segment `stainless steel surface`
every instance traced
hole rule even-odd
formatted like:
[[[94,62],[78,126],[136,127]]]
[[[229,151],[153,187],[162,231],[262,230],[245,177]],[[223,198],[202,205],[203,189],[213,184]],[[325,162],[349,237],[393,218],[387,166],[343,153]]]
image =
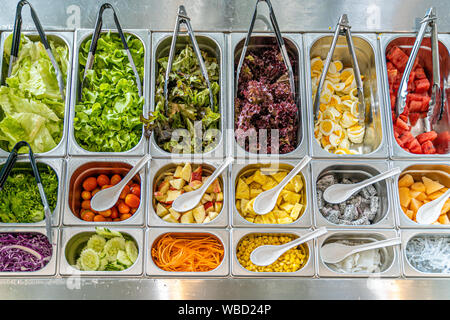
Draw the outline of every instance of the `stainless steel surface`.
[[[193,159],[210,158],[221,158],[225,156],[226,137],[225,133],[226,123],[226,112],[227,108],[226,99],[227,89],[228,85],[225,72],[226,68],[226,63],[227,50],[225,42],[225,35],[222,33],[201,33],[197,32],[196,37],[200,50],[204,50],[211,56],[216,58],[220,67],[220,73],[218,82],[220,87],[219,98],[219,110],[221,117],[220,119],[219,130],[221,130],[220,140],[215,148],[209,152],[201,153],[171,153],[164,150],[157,144],[154,131],[150,136],[149,141],[150,145],[149,150],[153,158],[168,158],[172,157]],[[162,33],[152,33],[152,47],[151,64],[152,62],[150,81],[150,111],[154,111],[156,86],[156,79],[159,71],[158,64],[158,59],[169,55],[169,52],[172,38],[172,34]],[[183,47],[190,42],[189,37],[184,33],[179,34],[176,45],[177,50]]]
[[[334,229],[330,229],[326,236],[316,239],[316,246],[318,271],[319,277],[332,277],[347,278],[370,277],[376,278],[389,277],[401,277],[400,269],[399,246],[393,246],[379,249],[380,251],[380,259],[381,265],[379,273],[344,273],[337,270],[333,264],[325,263],[320,256],[320,249],[324,244],[331,243],[336,241],[345,240],[351,241],[352,243],[359,244],[388,239],[398,236],[397,231],[385,229],[382,230],[368,229],[342,230]]]
[[[424,172],[410,173],[415,179],[421,179],[422,176],[426,176],[433,180],[437,180],[448,188],[450,188],[450,166],[448,162],[442,161],[430,161],[418,160],[416,161],[393,161],[393,165],[399,167],[402,171],[398,178],[393,180],[392,189],[393,201],[392,203],[395,207],[396,214],[399,220],[399,226],[401,229],[406,228],[414,228],[424,230],[432,230],[440,228],[444,228],[450,231],[450,225],[421,225],[410,219],[406,215],[403,211],[400,205],[398,186],[398,180],[404,175],[403,172],[411,170],[415,171],[420,170]]]
[[[202,278],[217,277],[223,278],[229,275],[230,271],[230,242],[228,230],[203,228],[204,229],[190,228],[190,225],[188,228],[178,229],[177,230],[166,228],[156,228],[147,230],[145,243],[146,243],[145,259],[146,271],[146,275],[150,277],[161,277],[170,278],[174,277],[186,279],[187,278],[194,278],[198,277]],[[214,235],[222,243],[224,250],[224,256],[222,261],[216,269],[206,272],[173,272],[160,269],[155,263],[151,255],[151,251],[155,242],[166,233],[177,235],[202,234]]]
[[[310,136],[309,140],[311,153],[313,157],[322,158],[346,158],[350,159],[365,158],[386,158],[389,150],[384,114],[385,112],[382,87],[382,81],[378,50],[375,34],[359,34],[353,33],[353,42],[361,72],[361,75],[365,76],[364,85],[364,94],[366,109],[366,122],[365,133],[363,143],[356,145],[352,145],[351,149],[357,149],[361,154],[355,155],[337,155],[328,152],[321,147],[314,136],[314,120],[312,94],[311,73],[311,67],[310,60],[318,55],[324,60],[329,50],[330,42],[333,37],[329,34],[305,34],[304,37],[305,62],[303,67],[305,72],[306,92],[306,99],[308,107],[308,129]],[[351,59],[349,55],[345,38],[341,36],[338,40],[334,56],[335,59],[341,60],[345,67],[351,66]]]
[[[77,206],[77,200],[73,198],[81,194],[81,189],[76,184],[81,182],[79,177],[86,178],[95,174],[119,173],[123,174],[127,172],[138,162],[140,158],[133,157],[123,158],[102,158],[86,157],[78,158],[70,158],[66,161],[67,170],[65,178],[65,195],[63,201],[63,222],[64,226],[91,226],[93,229],[95,226],[104,225],[118,227],[134,225],[137,226],[143,226],[145,221],[147,201],[146,200],[146,182],[147,178],[146,171],[146,167],[142,168],[138,174],[140,179],[141,189],[141,199],[139,208],[131,217],[123,221],[101,222],[91,222],[82,220],[78,218],[72,208]]]
[[[59,226],[61,220],[60,218],[63,205],[62,203],[65,192],[65,165],[64,160],[60,159],[48,158],[40,158],[36,160],[39,169],[41,173],[46,164],[54,171],[58,179],[58,190],[57,201],[56,206],[52,213],[51,225],[55,227]],[[18,227],[16,228],[31,227],[35,228],[38,227],[46,227],[45,217],[43,221],[32,223],[4,223],[0,222],[0,229],[6,227]],[[22,170],[24,169],[28,171],[32,174],[32,170],[31,165],[27,158],[20,157],[17,161],[12,171],[13,172],[17,170]],[[6,159],[0,159],[0,167],[3,167]]]
[[[221,211],[217,217],[211,221],[205,224],[201,223],[201,224],[194,223],[190,224],[178,223],[173,223],[165,221],[157,215],[155,210],[156,204],[153,194],[160,179],[162,174],[169,171],[174,172],[177,165],[181,165],[187,162],[185,159],[153,159],[149,164],[147,183],[147,195],[148,226],[153,227],[178,228],[190,228],[203,230],[204,228],[217,227],[224,228],[228,226],[229,222],[230,191],[228,170],[224,171],[218,178],[221,183],[222,190],[224,198]],[[209,160],[207,161],[195,161],[190,163],[195,165],[202,164],[204,172],[210,174],[224,161],[222,160]]]
[[[380,207],[375,219],[375,223],[370,225],[361,225],[357,226],[337,224],[333,224],[326,219],[319,210],[316,196],[317,192],[317,181],[328,173],[332,173],[342,177],[362,179],[366,179],[376,175],[389,169],[389,163],[386,161],[360,160],[352,161],[348,160],[331,162],[327,160],[313,160],[311,165],[312,187],[312,193],[314,217],[315,226],[326,226],[330,228],[340,228],[344,230],[360,229],[387,228],[395,228],[395,209],[392,203],[393,199],[392,194],[392,178],[378,182],[374,186],[377,190],[380,200]]]
[[[55,148],[47,152],[41,153],[34,153],[36,157],[64,157],[67,153],[67,142],[69,119],[69,112],[71,96],[71,69],[73,54],[73,32],[46,32],[46,35],[49,41],[55,41],[57,44],[64,45],[68,48],[68,62],[66,80],[66,85],[65,89],[66,93],[65,98],[65,103],[62,138]],[[5,47],[4,46],[6,38],[12,33],[10,32],[2,32],[0,40],[0,50],[1,54],[0,65],[1,74],[0,75],[0,82],[3,86],[7,75],[7,70],[6,65],[3,64],[5,60],[3,59]],[[36,32],[22,32],[22,34],[27,36],[34,41],[38,41],[39,37]],[[8,157],[9,152],[0,148],[0,157]]]
[[[395,140],[393,132],[393,125],[391,111],[391,107],[389,92],[389,85],[387,76],[386,59],[386,53],[392,46],[396,45],[408,50],[412,48],[415,40],[415,34],[382,34],[378,36],[380,49],[380,67],[382,71],[385,104],[386,130],[389,137],[391,147],[390,150],[390,157],[393,159],[414,159],[418,160],[427,159],[449,159],[449,153],[445,154],[414,154],[404,150]],[[444,106],[444,117],[435,128],[436,132],[450,130],[450,103],[448,99],[450,95],[450,62],[449,53],[450,43],[448,40],[448,35],[444,35],[438,34],[439,46],[440,66],[441,80],[443,83],[442,89],[447,97]],[[422,42],[421,46],[418,53],[418,58],[425,62],[423,66],[427,73],[432,75],[432,58],[430,52],[431,50],[430,37],[425,37]],[[422,128],[415,129],[423,132]],[[420,125],[420,120],[416,126]]]
[[[302,191],[302,204],[304,196],[306,199],[305,208],[299,218],[295,221],[289,224],[260,224],[250,222],[243,218],[236,207],[235,191],[237,186],[238,178],[242,175],[251,174],[258,169],[265,168],[269,171],[290,171],[296,165],[299,160],[282,160],[278,163],[267,160],[256,161],[251,159],[245,162],[240,162],[239,159],[231,166],[231,177],[229,191],[231,196],[229,200],[230,209],[230,213],[232,216],[232,227],[261,228],[270,228],[282,230],[285,228],[299,227],[308,228],[312,226],[312,208],[311,204],[312,198],[311,192],[312,188],[310,183],[311,179],[310,168],[310,163],[298,173],[303,177],[304,187],[305,191]]]
[[[314,239],[306,242],[303,245],[307,247],[308,251],[308,259],[304,266],[295,272],[256,272],[250,271],[243,267],[239,262],[236,255],[237,247],[242,239],[246,236],[251,234],[262,235],[268,234],[279,235],[292,235],[297,238],[302,236],[312,230],[304,229],[292,229],[286,228],[280,229],[270,228],[274,225],[266,225],[270,227],[257,229],[253,228],[237,228],[232,230],[231,235],[231,272],[234,277],[256,277],[263,278],[270,277],[268,278],[285,277],[307,277],[312,278],[315,274],[315,269],[314,262],[315,250]]]
[[[143,128],[141,138],[136,146],[129,150],[121,152],[95,152],[89,151],[80,146],[77,141],[74,134],[74,128],[73,123],[75,115],[75,107],[78,102],[79,96],[79,84],[80,80],[79,67],[79,62],[80,48],[82,44],[91,39],[93,29],[76,29],[75,36],[74,57],[72,67],[72,93],[70,104],[70,122],[68,137],[68,154],[72,156],[101,156],[105,157],[118,156],[129,156],[144,155],[147,151],[147,139],[144,135],[144,131]],[[150,46],[150,34],[148,30],[141,30],[123,29],[124,34],[131,34],[137,37],[142,43],[144,47],[144,61],[143,94],[144,98],[143,113],[145,116],[148,112],[149,88],[150,56],[149,58]],[[118,32],[114,29],[109,30],[102,30],[101,34],[110,31],[114,33]]]
[[[111,230],[120,232],[125,236],[131,237],[135,242],[139,252],[135,263],[127,269],[120,271],[81,271],[73,267],[76,262],[76,257],[77,251],[83,248],[89,239],[95,232],[95,227],[89,228],[61,228],[61,249],[59,257],[60,259],[59,263],[60,263],[59,273],[64,276],[81,277],[85,276],[106,277],[112,276],[129,277],[139,276],[143,274],[144,237],[144,230],[140,228],[114,227],[109,229]]]
[[[303,37],[299,34],[282,34],[287,51],[293,56],[294,62],[294,81],[296,88],[296,96],[295,100],[299,111],[298,116],[299,126],[297,136],[298,144],[295,150],[289,153],[283,154],[259,154],[248,152],[237,143],[234,133],[235,123],[234,87],[235,79],[235,66],[236,66],[243,48],[246,37],[246,33],[233,33],[228,37],[229,41],[228,82],[230,83],[229,90],[229,102],[230,106],[228,114],[229,142],[230,151],[236,158],[252,158],[271,159],[275,160],[289,158],[298,158],[302,157],[308,153],[307,112],[304,89],[304,75],[302,71],[303,63]],[[268,45],[276,45],[276,38],[272,35],[257,33],[253,33],[248,49],[265,47]]]

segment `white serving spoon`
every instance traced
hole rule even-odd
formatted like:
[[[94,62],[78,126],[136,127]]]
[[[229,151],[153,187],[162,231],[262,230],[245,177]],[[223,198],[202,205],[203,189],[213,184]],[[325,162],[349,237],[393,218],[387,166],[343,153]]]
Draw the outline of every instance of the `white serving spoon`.
[[[136,164],[127,174],[121,181],[112,187],[105,189],[101,190],[95,194],[91,200],[91,208],[96,211],[104,211],[109,209],[113,207],[117,202],[123,189],[126,185],[142,168],[151,158],[151,157],[148,153],[136,163]]]
[[[179,196],[173,201],[172,206],[173,210],[180,212],[184,212],[188,211],[192,209],[200,202],[203,195],[206,191],[210,184],[222,173],[224,169],[226,169],[228,165],[234,161],[233,157],[228,157],[220,167],[215,170],[212,174],[199,189],[192,191],[184,193]]]
[[[253,204],[253,209],[256,214],[263,215],[268,213],[273,210],[276,204],[277,199],[280,193],[284,187],[288,184],[290,180],[308,164],[311,159],[309,156],[305,156],[286,176],[278,185],[271,189],[263,192],[258,195],[255,200]]]
[[[450,189],[448,189],[443,195],[438,198],[423,205],[418,209],[416,216],[416,221],[420,224],[431,224],[436,221],[439,217],[442,209],[445,203],[450,196]]]
[[[320,250],[320,255],[323,262],[330,263],[337,263],[349,256],[356,253],[369,250],[400,244],[402,239],[399,237],[389,239],[372,242],[359,245],[348,245],[340,243],[334,242],[323,245]]]
[[[358,191],[367,186],[388,178],[401,173],[400,168],[396,167],[378,175],[360,182],[352,184],[335,184],[330,186],[324,191],[323,196],[324,200],[329,203],[337,204],[345,201]]]
[[[250,259],[252,263],[258,266],[266,266],[270,265],[276,261],[281,255],[290,249],[295,247],[310,240],[318,237],[326,233],[327,231],[326,227],[322,227],[318,229],[308,233],[304,235],[299,238],[282,245],[266,245],[260,246],[253,250],[250,255]]]

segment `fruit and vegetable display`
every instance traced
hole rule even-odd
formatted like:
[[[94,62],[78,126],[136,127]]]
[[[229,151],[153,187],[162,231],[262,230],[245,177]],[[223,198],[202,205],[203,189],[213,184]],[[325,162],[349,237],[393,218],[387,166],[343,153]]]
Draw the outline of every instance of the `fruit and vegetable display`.
[[[173,201],[181,194],[195,190],[201,187],[210,175],[203,171],[203,165],[191,165],[191,163],[186,163],[183,165],[178,165],[174,171],[165,171],[161,179],[156,185],[153,194],[155,209],[156,214],[166,222],[175,223],[192,223],[203,224],[208,223],[215,219],[220,213],[222,209],[224,200],[224,195],[220,181],[217,179],[208,187],[199,204],[193,209],[186,212],[177,212],[172,207]]]
[[[413,267],[421,272],[430,273],[450,273],[450,237],[448,235],[431,235],[425,236],[423,235],[417,236],[408,241],[405,251],[406,251],[406,257],[408,261]]]
[[[317,182],[317,192],[316,190],[318,208],[321,214],[330,222],[334,224],[351,225],[368,225],[373,224],[376,217],[380,210],[380,198],[374,185],[370,185],[362,189],[344,202],[337,204],[332,204],[325,201],[323,197],[323,194],[326,189],[332,185],[339,183],[340,184],[352,184],[360,182],[360,179],[339,178],[338,176],[331,174],[327,174],[319,179]]]
[[[210,234],[195,234],[197,233],[188,234],[166,233],[157,240],[153,245],[151,249],[151,257],[156,266],[165,271],[176,272],[207,272],[216,269],[222,262],[225,253],[223,244],[217,237]]]
[[[217,58],[202,49],[201,54],[205,64],[213,93],[214,105],[211,106],[209,90],[206,82],[203,77],[198,61],[193,49],[190,45],[186,45],[183,49],[175,53],[172,69],[169,75],[167,110],[165,110],[164,87],[166,70],[168,63],[168,56],[157,59],[158,73],[156,77],[155,108],[148,119],[142,119],[146,126],[146,130],[154,130],[156,143],[165,151],[173,153],[195,153],[212,151],[218,143],[217,136],[220,132],[220,123],[219,96],[220,88],[218,83],[220,74],[220,66]],[[201,126],[201,136],[197,136],[196,127],[197,121]]]
[[[284,187],[279,196],[275,208],[270,212],[263,215],[257,215],[253,209],[253,204],[257,196],[264,191],[270,190],[284,179],[288,172],[283,170],[268,172],[258,169],[251,173],[247,173],[238,177],[236,186],[235,199],[236,208],[241,216],[249,222],[257,224],[288,224],[294,222],[303,214],[306,204],[306,193],[303,179],[301,175],[297,175]]]
[[[276,46],[268,46],[258,49],[248,49],[239,77],[238,90],[235,101],[235,139],[246,150],[254,153],[283,154],[294,151],[298,144],[299,113],[298,108],[291,93],[287,72],[281,53]],[[272,145],[272,130],[278,130],[278,145]],[[260,135],[260,130],[267,130],[266,135]],[[293,59],[289,58],[295,71],[295,65]],[[251,139],[253,135],[256,139]]]
[[[42,202],[36,181],[30,167],[30,170],[13,170],[9,176],[0,192],[0,222],[5,223],[35,223],[41,221],[45,218],[44,208]],[[56,206],[58,197],[58,188],[59,182],[56,173],[48,166],[44,169],[40,169],[40,176],[51,212],[53,212]]]
[[[118,271],[125,270],[134,264],[139,254],[139,252],[135,242],[131,237],[125,234],[105,228],[97,227],[96,229],[96,233],[92,235],[84,246],[80,251],[76,261],[75,268],[82,271]]]
[[[403,174],[398,181],[399,200],[403,213],[410,219],[416,222],[416,216],[417,212],[421,206],[442,196],[448,189],[447,187],[436,180],[430,178],[423,174],[420,178],[414,177],[410,174]],[[447,199],[442,209],[439,218],[432,224],[439,224],[446,225],[450,224],[450,199]]]
[[[236,250],[236,256],[241,266],[250,271],[255,272],[296,272],[305,266],[309,259],[309,250],[307,245],[303,244],[300,245],[287,251],[279,257],[277,261],[267,266],[256,266],[251,262],[250,257],[251,252],[258,247],[264,245],[281,245],[293,240],[298,237],[288,234],[284,235],[270,234],[249,234],[242,238],[239,243]]]
[[[120,182],[123,177],[119,174],[113,174],[109,175],[105,174],[98,174],[100,175],[91,176],[85,179],[82,183],[82,191],[80,195],[81,208],[78,215],[82,220],[87,221],[102,222],[123,221],[133,216],[140,206],[141,192],[141,186],[139,180],[131,180],[123,189],[116,204],[110,209],[103,211],[96,211],[91,208],[91,200],[94,195],[101,190],[112,187]]]
[[[55,70],[43,44],[38,41],[32,41],[29,37],[22,35],[17,59],[14,63],[10,76],[5,79],[5,84],[0,87],[0,147],[5,150],[10,151],[18,141],[26,140],[32,148],[34,153],[44,153],[52,150],[59,144],[62,138],[65,113],[65,102],[61,96]],[[67,46],[49,39],[50,46],[65,82],[69,64],[69,50]],[[4,43],[4,49],[3,62],[5,66],[9,65],[12,36],[11,34]]]
[[[26,272],[37,271],[45,267],[51,259],[53,253],[53,249],[46,236],[40,233],[24,232],[2,232],[0,235],[0,272]]]
[[[94,152],[123,152],[135,148],[142,136],[142,124],[139,119],[143,112],[144,98],[139,96],[134,73],[118,33],[107,32],[100,35],[97,45],[93,67],[88,71],[84,80],[80,99],[75,106],[75,114],[73,122],[75,140],[83,149]],[[140,78],[143,79],[145,50],[141,41],[135,35],[125,34],[125,38]],[[91,42],[90,38],[81,44],[79,52],[79,79],[83,79],[84,71]]]
[[[314,136],[320,146],[325,150],[331,153],[338,154],[359,154],[358,150],[353,146],[363,143],[365,129],[365,125],[359,125],[359,101],[354,72],[353,68],[344,67],[343,61],[336,60],[331,62],[328,72],[325,79],[320,97],[320,104],[317,119],[314,125]],[[324,66],[324,61],[319,57],[314,57],[311,61],[311,77],[312,95],[314,100]],[[365,80],[362,74],[360,79]]]
[[[408,93],[404,111],[399,116],[395,112],[396,100],[401,81],[409,56],[403,49],[394,45],[386,54],[388,80],[391,109],[395,140],[404,150],[414,154],[447,154],[450,150],[450,131],[445,131],[438,133],[434,131],[424,132],[419,133],[415,126],[420,127],[420,121],[427,116],[430,102],[431,84],[432,79],[427,73],[423,66],[424,64],[420,59],[416,58],[408,83]]]

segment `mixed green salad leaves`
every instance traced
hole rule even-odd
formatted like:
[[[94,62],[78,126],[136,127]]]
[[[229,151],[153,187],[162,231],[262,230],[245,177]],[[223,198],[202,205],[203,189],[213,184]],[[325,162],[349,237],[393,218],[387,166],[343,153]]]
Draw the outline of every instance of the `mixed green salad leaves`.
[[[11,74],[5,81],[6,86],[0,86],[0,148],[10,151],[17,142],[24,140],[28,142],[35,153],[41,153],[49,151],[58,145],[62,137],[65,105],[60,93],[55,70],[42,43],[38,41],[34,42],[26,36],[22,35],[17,59],[13,66]],[[67,46],[58,44],[50,39],[49,41],[52,51],[63,75],[64,82],[67,72],[69,55]],[[6,68],[9,64],[12,35],[5,40],[3,62]]]
[[[82,148],[94,152],[121,152],[129,150],[137,145],[142,135],[142,124],[139,120],[143,110],[144,98],[139,96],[135,76],[125,50],[118,34],[109,32],[101,34],[98,40],[93,69],[88,70],[83,86],[81,99],[75,107],[74,132],[76,140]],[[126,41],[140,77],[143,80],[144,68],[144,47],[142,43],[135,35],[125,34]],[[81,45],[79,54],[80,74],[80,79],[82,79],[91,42],[90,38]]]
[[[12,170],[6,181],[3,188],[0,192],[0,221],[4,223],[32,223],[42,221],[45,217],[44,210],[36,181],[30,167],[30,171],[20,170]],[[57,201],[58,189],[58,179],[54,171],[48,166],[44,169],[40,169],[40,176],[49,205],[51,212],[55,209]]]
[[[188,150],[191,154],[199,149],[205,152],[212,150],[215,146],[216,141],[212,129],[219,129],[220,114],[218,105],[220,88],[218,83],[220,72],[220,67],[216,58],[211,56],[205,51],[201,51],[208,73],[215,104],[211,106],[208,87],[204,79],[196,56],[191,46],[187,45],[175,55],[171,71],[169,75],[167,113],[165,109],[164,90],[165,75],[168,63],[168,57],[159,58],[158,62],[159,70],[156,81],[155,109],[148,119],[142,118],[146,126],[146,130],[155,132],[156,141],[160,147],[169,152],[177,153]],[[185,129],[187,139],[175,140],[173,134],[176,129]],[[198,139],[192,138],[197,136],[194,126],[196,122],[201,123],[202,138]]]

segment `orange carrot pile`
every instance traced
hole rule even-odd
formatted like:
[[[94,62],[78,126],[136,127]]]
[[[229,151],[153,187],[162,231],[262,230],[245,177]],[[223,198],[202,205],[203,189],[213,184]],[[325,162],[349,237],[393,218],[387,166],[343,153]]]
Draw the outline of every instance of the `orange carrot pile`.
[[[214,236],[203,234],[181,235],[169,234],[165,234],[154,244],[151,252],[153,260],[159,268],[166,271],[187,272],[200,272],[211,271],[219,266],[224,256],[224,249],[221,241]]]

